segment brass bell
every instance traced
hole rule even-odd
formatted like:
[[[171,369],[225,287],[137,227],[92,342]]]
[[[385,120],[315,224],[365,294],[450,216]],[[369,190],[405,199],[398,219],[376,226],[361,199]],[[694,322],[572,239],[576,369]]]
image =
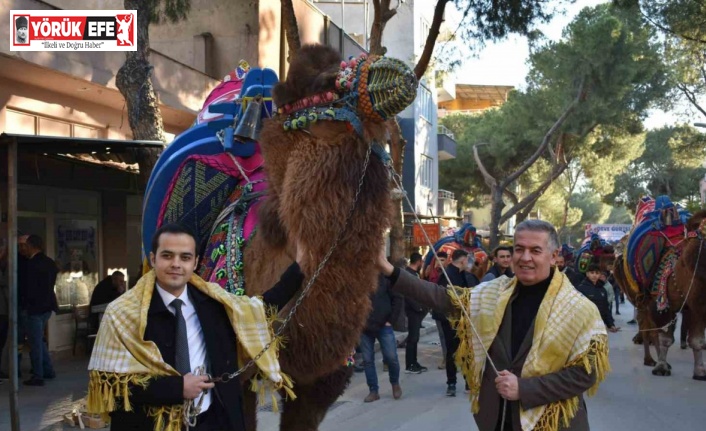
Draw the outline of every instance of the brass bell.
[[[244,113],[240,116],[240,120],[234,132],[235,138],[241,140],[248,140],[257,141],[262,125],[262,106],[263,104],[261,96],[257,96],[247,102],[247,106]]]

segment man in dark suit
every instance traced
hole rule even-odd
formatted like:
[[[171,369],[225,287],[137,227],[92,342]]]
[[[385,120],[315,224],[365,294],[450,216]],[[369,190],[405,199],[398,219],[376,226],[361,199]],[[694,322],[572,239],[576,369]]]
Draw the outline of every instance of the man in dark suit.
[[[581,364],[566,364],[567,357],[556,351],[546,351],[542,353],[559,357],[546,358],[546,362],[555,361],[562,364],[557,371],[531,377],[521,377],[534,341],[533,334],[539,309],[551,283],[555,280],[562,283],[560,291],[565,291],[574,296],[574,319],[578,314],[577,310],[586,311],[593,320],[592,330],[601,319],[594,306],[584,298],[575,296],[575,289],[552,267],[559,247],[558,236],[552,224],[538,220],[527,220],[516,227],[513,252],[513,265],[515,269],[515,279],[508,281],[515,284],[505,310],[496,310],[495,316],[500,316],[496,334],[486,346],[490,356],[499,371],[498,376],[487,362],[482,372],[477,390],[478,412],[473,416],[480,431],[496,431],[502,428],[507,431],[522,431],[521,415],[532,409],[559,404],[568,400],[577,399],[577,410],[568,416],[569,426],[564,428],[559,419],[558,429],[574,431],[588,431],[589,427],[586,407],[582,394],[597,384],[598,378],[605,370],[597,371],[599,362],[603,368],[607,362],[607,345],[603,344],[596,349],[597,354],[587,346],[586,354],[592,366],[590,372]],[[447,314],[460,314],[459,310],[452,302],[446,288],[413,277],[392,267],[379,257],[377,263],[379,270],[390,279],[394,291],[413,298],[422,304]],[[503,405],[506,400],[508,409],[504,425],[502,421]],[[487,283],[486,288],[494,283],[500,285],[506,281],[498,280]],[[599,331],[598,341],[606,337],[605,331]],[[483,312],[469,307],[469,314]],[[478,341],[469,334],[472,343]],[[583,332],[580,338],[588,341]],[[595,358],[603,354],[600,362]],[[572,322],[566,321],[565,326],[570,326]]]
[[[132,411],[115,410],[111,414],[111,430],[138,430],[151,431],[154,427],[154,419],[146,414],[145,408],[175,405],[180,405],[186,400],[195,400],[203,394],[200,413],[194,431],[225,431],[245,429],[241,385],[237,380],[232,382],[211,383],[206,375],[195,375],[191,372],[201,365],[206,365],[209,373],[214,376],[235,372],[239,368],[236,335],[224,305],[187,283],[197,266],[196,237],[187,229],[178,225],[166,225],[155,232],[152,242],[151,263],[156,275],[156,281],[148,311],[144,340],[155,342],[164,361],[183,375],[152,378],[145,387],[134,385],[130,387]],[[291,299],[299,288],[304,277],[296,261],[286,271],[279,282],[263,296],[263,303],[279,309]]]
[[[58,311],[57,301],[54,289],[58,271],[56,263],[43,253],[43,240],[36,235],[29,235],[26,240],[25,250],[27,258],[21,283],[23,291],[20,295],[20,307],[30,348],[30,354],[33,376],[23,384],[30,386],[44,386],[44,379],[54,379],[55,373],[44,337],[45,329],[52,312]]]

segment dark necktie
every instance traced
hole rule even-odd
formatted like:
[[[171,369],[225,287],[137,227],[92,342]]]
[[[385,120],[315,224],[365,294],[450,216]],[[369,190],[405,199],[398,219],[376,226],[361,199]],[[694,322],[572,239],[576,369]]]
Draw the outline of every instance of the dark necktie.
[[[186,323],[181,308],[184,304],[182,300],[176,299],[169,304],[174,307],[176,319],[175,362],[175,367],[178,372],[183,375],[191,372]]]

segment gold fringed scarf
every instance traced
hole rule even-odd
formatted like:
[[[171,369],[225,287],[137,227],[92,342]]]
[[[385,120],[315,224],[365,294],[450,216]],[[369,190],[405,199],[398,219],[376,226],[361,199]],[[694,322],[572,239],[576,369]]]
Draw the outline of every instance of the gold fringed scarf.
[[[567,277],[559,271],[554,271],[554,275],[536,317],[531,349],[522,369],[521,378],[527,378],[549,374],[571,366],[582,365],[588,373],[596,373],[596,384],[588,390],[588,395],[593,395],[610,370],[608,355],[608,341],[605,326],[596,307],[573,287]],[[456,289],[458,296],[450,295],[456,307],[466,309],[485,347],[489,348],[497,334],[507,306],[518,280],[503,276],[471,289]],[[465,316],[461,316],[455,323],[460,343],[455,359],[469,384],[472,412],[478,414],[481,379],[487,356],[475,337]],[[569,399],[519,412],[523,431],[557,431],[560,425],[567,428],[578,409],[578,397]]]
[[[153,342],[144,340],[148,312],[155,286],[155,272],[151,271],[142,277],[134,288],[121,296],[108,306],[102,320],[89,365],[89,387],[87,401],[87,412],[106,415],[116,410],[132,411],[133,407],[130,401],[129,385],[147,387],[150,379],[162,376],[179,376],[178,372],[164,361],[157,347]],[[189,283],[213,299],[224,305],[227,314],[236,334],[241,365],[261,352],[273,336],[271,323],[261,299],[229,294],[216,284],[206,282],[194,274]],[[278,360],[278,349],[281,339],[276,341],[256,362],[257,369],[256,378],[261,380],[253,389],[264,395],[265,388],[274,392],[284,390],[289,398],[295,398],[292,380],[281,371]],[[178,431],[182,429],[183,404],[148,408],[148,414],[155,419],[155,431]],[[241,384],[236,381],[227,384]]]

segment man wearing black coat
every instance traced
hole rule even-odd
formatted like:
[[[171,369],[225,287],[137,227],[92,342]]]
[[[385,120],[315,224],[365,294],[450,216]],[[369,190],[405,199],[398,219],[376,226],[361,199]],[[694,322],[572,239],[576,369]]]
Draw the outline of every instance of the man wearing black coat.
[[[450,281],[453,286],[468,288],[473,287],[478,284],[478,279],[467,271],[468,261],[468,252],[461,249],[457,249],[452,253],[450,265],[446,267],[446,272],[450,280],[448,280],[442,275],[439,281],[439,285],[447,287]],[[444,333],[444,337],[446,345],[446,360],[447,388],[446,395],[452,397],[456,397],[457,369],[455,362],[454,356],[459,346],[460,342],[456,335],[456,331],[451,325],[448,319],[444,315],[443,319],[440,319]]]
[[[55,374],[44,338],[45,329],[52,312],[58,311],[57,301],[54,289],[58,271],[57,267],[54,261],[43,253],[43,242],[41,238],[35,235],[29,235],[26,240],[25,250],[27,259],[24,265],[24,275],[21,280],[20,309],[30,347],[30,354],[33,376],[23,384],[30,386],[44,386],[44,379],[53,379]]]
[[[407,317],[408,335],[406,342],[406,373],[418,374],[429,369],[419,364],[417,354],[421,325],[424,318],[428,312],[428,310],[412,299],[405,298],[404,302],[405,306],[405,313]],[[410,255],[410,261],[405,270],[418,278],[422,264],[422,254],[415,252]]]
[[[145,387],[131,385],[130,392],[131,411],[116,410],[111,413],[111,431],[150,431],[154,429],[154,419],[146,414],[146,408],[175,405],[180,405],[186,400],[196,399],[203,394],[201,413],[196,418],[197,426],[190,431],[245,431],[241,383],[237,381],[213,383],[204,375],[195,375],[190,371],[201,365],[207,365],[209,373],[214,376],[235,372],[239,368],[238,355],[238,340],[224,305],[188,283],[196,266],[197,259],[195,248],[197,243],[194,235],[190,230],[178,225],[165,225],[155,232],[152,243],[151,261],[156,275],[156,281],[148,311],[144,340],[155,342],[164,361],[183,375],[152,378]],[[296,262],[288,268],[274,287],[264,294],[262,299],[266,306],[282,307],[293,297],[304,279],[299,266]],[[179,348],[183,324],[186,328],[184,336],[189,349]]]
[[[403,308],[404,300],[401,295],[393,293],[389,290],[389,280],[380,274],[378,281],[378,288],[371,296],[372,308],[360,340],[360,348],[363,356],[366,379],[369,389],[369,393],[363,401],[367,403],[376,401],[380,399],[378,381],[375,365],[375,354],[374,345],[376,338],[379,342],[383,360],[388,366],[389,377],[394,399],[400,399],[402,392],[399,382],[400,367],[398,358],[396,341],[392,323],[396,321]]]
[[[609,331],[616,332],[620,329],[615,326],[607,297],[607,293],[604,286],[605,282],[600,280],[601,271],[597,264],[591,264],[586,273],[586,277],[576,289],[580,292],[596,305],[605,324]]]
[[[125,292],[125,275],[120,271],[114,271],[113,273],[105,278],[96,285],[91,296],[90,303],[90,307],[92,307],[107,304],[113,301]],[[93,313],[92,311],[90,319],[91,329],[94,333],[98,330],[99,320],[99,313]]]

